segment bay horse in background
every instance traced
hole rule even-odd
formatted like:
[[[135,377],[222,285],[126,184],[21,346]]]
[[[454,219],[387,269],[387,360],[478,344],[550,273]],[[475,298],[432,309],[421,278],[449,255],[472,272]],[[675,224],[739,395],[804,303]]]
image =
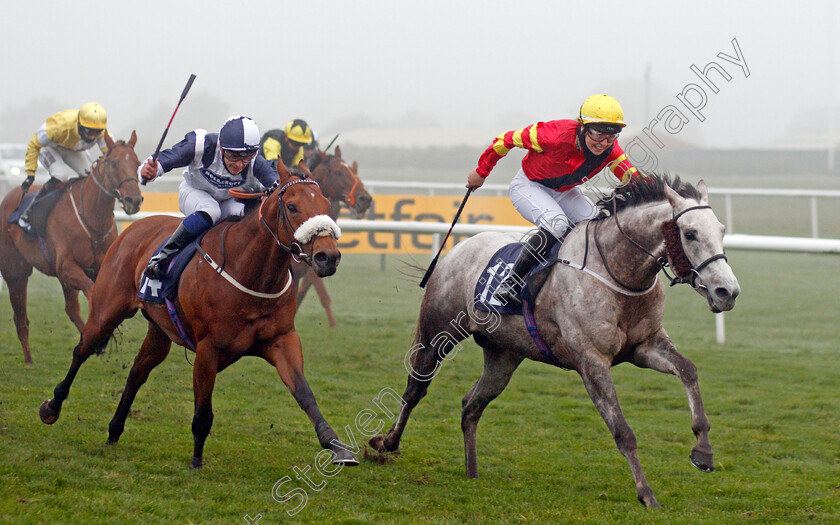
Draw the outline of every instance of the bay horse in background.
[[[677,376],[685,386],[691,413],[691,428],[697,439],[689,460],[703,472],[715,468],[709,437],[710,424],[703,407],[695,364],[679,353],[663,327],[665,288],[657,274],[668,260],[677,275],[685,277],[715,313],[732,309],[741,288],[723,253],[724,228],[708,205],[707,189],[702,181],[696,187],[661,176],[639,177],[599,202],[600,213],[598,218],[581,223],[565,238],[554,264],[539,274],[544,282],[535,299],[533,314],[541,339],[531,336],[521,316],[476,311],[476,285],[498,249],[517,240],[516,234],[482,233],[457,244],[436,268],[426,287],[410,355],[406,357],[406,366],[410,371],[402,409],[391,430],[370,440],[370,445],[380,452],[396,451],[412,410],[423,397],[447,354],[469,335],[484,349],[484,369],[479,379],[463,399],[461,426],[464,437],[467,476],[477,478],[476,429],[481,415],[490,402],[503,391],[519,364],[527,358],[577,372],[630,467],[640,502],[647,506],[659,506],[638,459],[636,438],[621,411],[609,367],[625,362]]]
[[[319,183],[322,191],[330,202],[329,216],[336,220],[343,206],[347,208],[355,219],[362,218],[372,203],[372,198],[358,177],[358,164],[354,161],[351,167],[343,160],[340,147],[336,147],[334,155],[317,150],[307,161],[314,180]],[[298,286],[297,301],[301,304],[310,286],[314,288],[324,309],[331,327],[337,326],[331,307],[331,300],[324,284],[319,277],[309,270],[309,266],[303,263],[292,262],[292,271]]]
[[[335,274],[341,256],[335,239],[341,234],[335,222],[326,215],[329,203],[312,180],[303,162],[293,176],[278,162],[279,183],[260,195],[260,206],[252,206],[240,221],[226,221],[215,226],[199,242],[200,257],[193,257],[182,274],[173,303],[181,329],[175,323],[164,305],[140,300],[138,293],[145,266],[157,247],[177,228],[180,219],[162,215],[141,219],[124,230],[106,256],[92,294],[90,312],[67,375],[55,388],[53,398],[42,403],[39,414],[45,424],[55,423],[79,368],[92,354],[103,352],[118,325],[141,309],[148,322],[148,331],[128,376],[116,413],[109,425],[108,443],[118,442],[135,396],[153,369],[167,357],[172,343],[194,348],[193,380],[195,405],[192,427],[194,447],[190,468],[202,467],[204,444],[213,423],[212,396],[217,374],[244,356],[258,356],[272,365],[312,423],[322,448],[331,450],[333,464],[357,464],[356,458],[338,442],[337,435],[323,417],[304,375],[301,340],[293,322],[297,306],[289,268],[293,256],[308,261],[320,277]]]
[[[29,320],[27,314],[27,286],[33,267],[48,276],[56,276],[61,283],[65,302],[65,312],[80,332],[84,324],[80,314],[79,290],[89,299],[92,286],[107,251],[118,234],[114,213],[115,201],[119,201],[126,214],[133,214],[139,211],[143,198],[138,184],[136,171],[140,163],[134,149],[137,138],[133,131],[129,141],[114,141],[109,134],[104,134],[108,151],[92,165],[89,176],[72,179],[62,186],[63,193],[55,203],[46,220],[46,229],[43,237],[26,234],[17,224],[10,224],[6,220],[17,208],[23,197],[21,188],[12,189],[0,203],[0,273],[8,286],[14,321],[26,363],[32,363],[29,341]]]

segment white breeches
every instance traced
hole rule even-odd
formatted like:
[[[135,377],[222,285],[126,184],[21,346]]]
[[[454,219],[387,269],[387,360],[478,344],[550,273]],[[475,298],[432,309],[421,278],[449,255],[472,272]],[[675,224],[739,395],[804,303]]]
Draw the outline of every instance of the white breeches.
[[[232,216],[240,216],[244,214],[245,204],[233,198],[227,199],[223,201],[218,201],[206,191],[192,187],[185,181],[180,183],[179,192],[179,206],[182,213],[187,216],[197,211],[204,211],[210,216],[214,224],[225,218]]]
[[[509,188],[509,195],[516,210],[528,221],[552,233],[558,238],[564,236],[568,229],[581,220],[591,219],[596,216],[597,210],[592,201],[581,191],[580,187],[575,187],[563,192],[559,192],[528,179],[521,168],[511,181]]]
[[[51,146],[44,146],[39,153],[39,161],[48,171],[50,176],[64,182],[76,176],[85,176],[87,171],[92,165],[92,161],[87,150],[77,151],[63,151]]]

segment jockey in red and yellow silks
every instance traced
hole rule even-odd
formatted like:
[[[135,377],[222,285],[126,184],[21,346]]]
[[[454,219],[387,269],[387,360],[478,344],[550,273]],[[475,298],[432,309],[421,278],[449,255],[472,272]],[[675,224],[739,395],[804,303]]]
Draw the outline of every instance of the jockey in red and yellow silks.
[[[546,122],[539,122],[521,129],[507,132],[498,136],[491,146],[480,156],[476,172],[483,177],[487,177],[497,162],[515,147],[527,149],[528,153],[522,161],[522,169],[528,179],[539,183],[549,188],[562,192],[583,183],[606,167],[624,184],[637,172],[616,140],[604,154],[596,156],[581,146],[578,136],[583,125],[575,120],[555,120]]]
[[[511,181],[509,192],[513,205],[524,218],[539,227],[538,232],[529,239],[511,270],[494,295],[494,299],[508,303],[521,303],[518,296],[524,279],[537,264],[548,256],[551,250],[579,221],[593,218],[596,214],[596,208],[590,199],[577,187],[607,167],[624,184],[638,173],[617,142],[618,135],[624,126],[622,107],[615,99],[606,95],[594,95],[583,102],[577,120],[556,120],[538,123],[499,135],[479,158],[477,167],[468,176],[467,187],[474,190],[480,187],[497,162],[516,146],[528,150],[521,164],[521,168]]]

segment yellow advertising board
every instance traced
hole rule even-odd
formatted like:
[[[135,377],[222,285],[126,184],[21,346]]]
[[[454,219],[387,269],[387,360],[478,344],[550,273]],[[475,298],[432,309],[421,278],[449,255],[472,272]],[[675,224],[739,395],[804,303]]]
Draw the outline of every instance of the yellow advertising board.
[[[374,202],[366,213],[365,220],[438,222],[450,225],[464,196],[379,195],[374,195]],[[429,253],[432,249],[433,240],[430,234],[363,232],[344,232],[338,242],[343,253]],[[508,197],[481,196],[474,194],[469,198],[458,223],[469,224],[530,225],[514,209]],[[149,212],[178,211],[178,195],[174,193],[145,193],[142,211]],[[459,238],[455,236],[447,242],[447,248],[451,247]],[[345,209],[339,218],[349,218]]]

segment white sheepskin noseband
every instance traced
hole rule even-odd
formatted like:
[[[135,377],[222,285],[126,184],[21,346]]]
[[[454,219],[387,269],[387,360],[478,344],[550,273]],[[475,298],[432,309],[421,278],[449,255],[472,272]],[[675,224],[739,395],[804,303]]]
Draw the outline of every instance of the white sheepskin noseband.
[[[302,244],[306,244],[312,241],[315,237],[322,236],[330,236],[338,240],[341,236],[341,230],[334,220],[327,215],[318,215],[308,219],[295,231],[294,236],[297,241]]]

